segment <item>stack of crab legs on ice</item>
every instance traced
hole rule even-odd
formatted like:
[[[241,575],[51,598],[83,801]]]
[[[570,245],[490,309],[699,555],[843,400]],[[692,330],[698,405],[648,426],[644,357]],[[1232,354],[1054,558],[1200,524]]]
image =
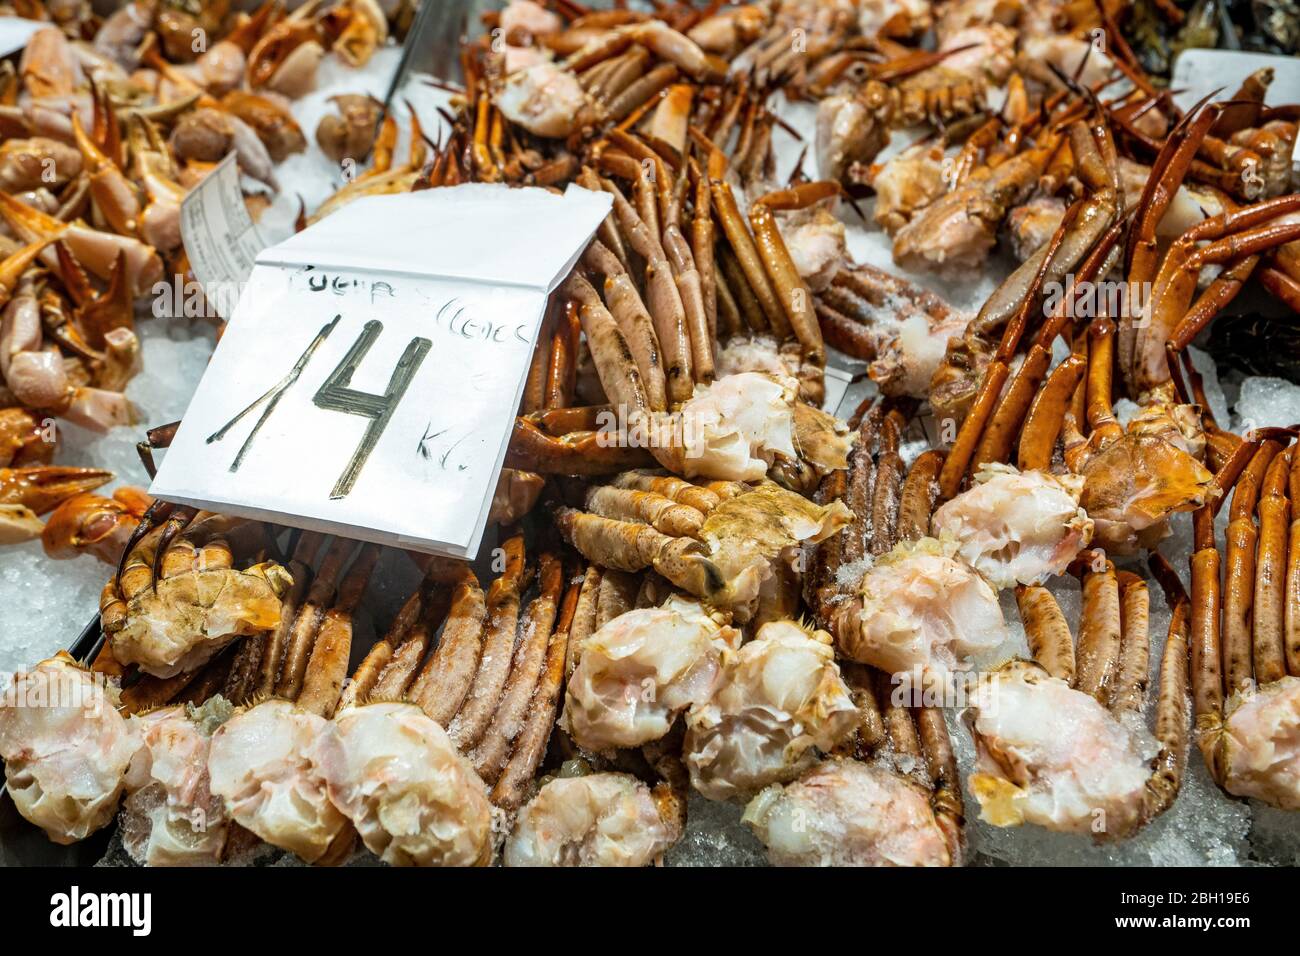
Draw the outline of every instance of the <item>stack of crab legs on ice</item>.
[[[1290,179],[1300,106],[1266,105],[1271,70],[1180,109],[1165,79],[1149,76],[1124,37],[1126,5],[1106,0],[773,0],[737,5],[684,0],[592,10],[575,0],[512,0],[464,38],[442,130],[395,154],[396,126],[361,97],[343,102],[317,138],[347,156],[369,132],[374,164],[314,213],[322,217],[357,196],[486,183],[606,192],[612,210],[549,303],[490,514],[499,542],[488,574],[468,563],[410,554],[420,581],[371,644],[355,619],[389,556],[379,546],[149,500],[143,492],[95,496],[104,472],[54,464],[36,432],[49,414],[109,429],[132,420],[120,387],[138,362],[130,303],[163,267],[186,268],[175,228],[177,202],[206,165],[233,148],[245,173],[270,178],[276,155],[303,146],[284,104],[324,53],[362,58],[388,22],[365,1],[231,14],[222,3],[137,2],[99,23],[74,0],[14,5],[49,22],[0,82],[3,330],[0,334],[0,495],[7,538],[41,536],[51,557],[103,562],[102,650],[82,664],[63,652],[16,675],[0,705],[0,749],[9,797],[24,818],[64,845],[116,824],[126,851],[141,864],[211,864],[277,853],[334,865],[367,852],[393,865],[643,865],[659,863],[687,829],[687,807],[730,801],[774,865],[962,865],[971,824],[1073,833],[1107,845],[1131,839],[1176,804],[1191,760],[1230,798],[1300,811],[1300,509],[1300,427],[1284,420],[1236,434],[1214,416],[1188,346],[1239,296],[1256,296],[1283,317],[1300,310],[1300,199]],[[846,419],[825,411],[827,358],[856,360],[872,384]],[[976,310],[955,307],[932,289],[952,273],[1006,275]],[[798,135],[784,115],[796,106],[816,113],[791,177],[775,176],[775,145]],[[892,240],[891,268],[856,262],[846,246],[847,222]],[[181,41],[198,19],[220,40],[196,58]],[[1186,11],[1169,0],[1153,8],[1176,25]],[[42,180],[43,156],[67,179]]]

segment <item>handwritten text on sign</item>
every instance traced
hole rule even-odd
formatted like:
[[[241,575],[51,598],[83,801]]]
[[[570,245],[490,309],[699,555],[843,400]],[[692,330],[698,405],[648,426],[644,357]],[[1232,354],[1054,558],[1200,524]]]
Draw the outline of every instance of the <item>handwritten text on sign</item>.
[[[520,262],[504,262],[500,285],[481,279],[488,266],[476,258],[473,277],[421,276],[408,271],[291,261],[317,249],[290,241],[262,255],[151,490],[160,497],[212,509],[459,556],[476,550],[512,425],[549,288],[561,279],[609,207],[606,198],[586,193],[576,199],[548,195],[533,205],[559,225],[547,254],[545,286],[510,284]],[[373,262],[383,253],[376,243],[397,241],[392,217],[385,215],[383,232],[359,243]],[[345,241],[356,244],[365,217],[354,217]],[[491,228],[494,213],[479,208],[473,217]],[[410,237],[401,255],[420,249],[418,237]]]

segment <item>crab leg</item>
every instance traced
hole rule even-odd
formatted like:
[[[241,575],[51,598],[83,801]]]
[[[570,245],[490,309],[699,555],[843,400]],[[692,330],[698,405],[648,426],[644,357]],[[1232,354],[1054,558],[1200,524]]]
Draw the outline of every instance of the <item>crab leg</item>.
[[[1153,764],[1153,772],[1148,781],[1144,798],[1144,816],[1149,820],[1160,814],[1171,805],[1180,788],[1186,764],[1189,733],[1188,692],[1188,651],[1190,603],[1177,574],[1161,554],[1152,552],[1149,563],[1153,574],[1162,586],[1171,612],[1171,617],[1160,667],[1160,688],[1156,712],[1155,735],[1160,747]]]
[[[942,710],[928,705],[916,709],[913,714],[928,772],[931,792],[931,804],[937,823],[944,834],[950,859],[955,866],[961,862],[963,843],[964,805],[956,759]]]
[[[602,569],[599,588],[595,597],[596,602],[594,628],[599,629],[613,619],[633,609],[639,588],[639,580],[637,576],[617,569]],[[576,651],[582,651],[579,646]]]
[[[858,438],[851,457],[846,498],[846,503],[854,517],[853,524],[845,530],[842,540],[842,559],[844,563],[851,564],[860,560],[866,554],[867,544],[871,537],[875,480],[874,454],[883,412],[878,403],[863,418],[858,431]]]
[[[476,675],[459,710],[447,725],[449,736],[462,752],[468,753],[481,739],[495,712],[507,679],[517,634],[520,598],[526,575],[526,557],[522,535],[515,535],[504,543],[506,566],[502,574],[490,587],[486,604],[485,637]]]
[[[1017,585],[1016,590],[1017,604],[1033,660],[1050,675],[1073,684],[1076,676],[1076,664],[1074,642],[1067,623],[1057,601],[1047,589],[1040,586]]]
[[[613,197],[615,215],[626,240],[633,250],[645,260],[645,279],[648,308],[653,321],[662,359],[668,397],[672,403],[688,401],[693,390],[690,369],[690,346],[681,296],[659,239],[627,200],[611,185],[608,190]]]
[[[572,620],[567,637],[567,644],[562,681],[567,681],[572,674],[577,665],[582,643],[596,630],[599,596],[602,580],[602,570],[595,565],[589,565],[580,583],[580,588],[572,614]]]
[[[444,622],[449,612],[451,596],[446,590],[440,590],[432,599],[423,614],[397,644],[391,658],[380,673],[370,693],[372,699],[383,700],[409,699],[407,691],[418,671],[437,630]]]
[[[1049,268],[1074,217],[1068,212],[1048,244],[1018,307],[1007,323],[996,353],[986,369],[978,392],[960,428],[940,474],[941,497],[949,499],[956,495],[974,457],[986,426],[992,417],[1010,373],[1010,364],[1028,319],[1028,315]],[[1080,207],[1076,204],[1070,208],[1076,213]],[[987,312],[992,300],[984,306]]]
[[[604,295],[610,311],[623,334],[634,357],[647,393],[650,410],[665,411],[668,406],[664,372],[662,367],[658,340],[652,320],[635,285],[618,257],[599,241],[595,241],[588,247],[583,260],[586,265],[604,276]]]
[[[339,702],[344,681],[347,677],[352,645],[353,615],[360,602],[380,553],[377,545],[364,545],[339,587],[334,605],[324,615],[296,699],[298,707],[327,718],[332,716]]]
[[[943,464],[944,453],[937,450],[928,450],[916,458],[903,484],[898,512],[898,540],[906,542],[915,541],[929,534],[931,517],[938,492],[938,476]]]
[[[740,211],[730,185],[725,179],[725,161],[716,149],[710,154],[708,174],[714,209],[730,246],[739,264],[750,289],[757,301],[768,326],[779,339],[787,337],[792,331],[784,309],[771,285],[757,247]]]
[[[818,366],[825,364],[825,349],[820,328],[815,316],[811,292],[798,271],[778,228],[772,208],[761,199],[751,205],[749,217],[756,247],[765,269],[777,293],[789,325],[802,346],[804,360]]]
[[[1043,326],[1022,363],[1012,377],[991,418],[972,459],[972,470],[987,462],[1003,462],[1009,459],[1017,438],[1036,400],[1050,363],[1052,344],[1073,313],[1072,301],[1063,297],[1058,307]],[[1122,232],[1122,224],[1110,228],[1079,267],[1076,283],[1091,283],[1097,274],[1101,274]],[[1079,215],[1097,214],[1092,210],[1084,208]],[[1113,200],[1107,200],[1106,205],[1113,206]],[[1067,212],[1066,221],[1070,220],[1072,214]]]
[[[874,557],[891,551],[898,539],[898,523],[901,485],[903,477],[903,465],[899,450],[902,416],[896,411],[890,411],[884,418],[881,431],[879,456],[876,467],[875,483],[872,492],[872,529],[869,551]]]
[[[295,617],[285,642],[281,669],[275,685],[275,694],[292,700],[296,698],[302,686],[303,677],[328,604],[334,595],[345,562],[356,544],[352,541],[336,538],[330,545],[321,561],[321,565]]]
[[[1073,352],[1049,375],[1045,384],[1035,396],[1026,416],[1019,440],[1017,463],[1020,470],[1045,470],[1050,467],[1053,451],[1060,433],[1063,418],[1088,366],[1087,357]]]
[[[674,537],[697,537],[705,519],[705,515],[692,507],[676,503],[672,499],[658,493],[605,486],[594,486],[587,492],[585,503],[586,511],[605,517],[648,524],[664,534]]]
[[[720,289],[725,287],[727,296],[735,303],[738,316],[743,320],[743,325],[736,328],[747,328],[754,332],[764,332],[769,330],[761,304],[751,288],[740,263],[728,244],[717,248],[717,261],[720,269],[718,276]]]
[[[1125,571],[1117,575],[1120,588],[1121,647],[1113,685],[1109,697],[1109,706],[1113,713],[1139,712],[1145,699],[1149,678],[1149,595],[1146,583],[1136,574]]]
[[[1258,506],[1259,528],[1259,542],[1256,562],[1253,631],[1255,680],[1261,685],[1271,683],[1286,675],[1283,620],[1284,616],[1287,533],[1291,505],[1287,499],[1287,481],[1294,452],[1293,446],[1275,456],[1268,468],[1261,488]],[[1230,684],[1228,689],[1236,691],[1237,687]]]
[[[512,746],[525,726],[528,708],[547,663],[548,649],[564,583],[563,565],[560,559],[551,554],[542,554],[539,571],[540,595],[529,605],[522,628],[522,636],[515,650],[510,672],[489,725],[478,744],[469,756],[480,776],[488,784],[495,784],[510,757]]]
[[[317,532],[304,531],[299,537],[287,567],[292,583],[282,597],[280,621],[273,631],[245,639],[238,648],[223,690],[223,695],[233,703],[241,704],[255,697],[267,696],[272,692],[281,661],[285,641],[299,605],[311,581],[310,565],[325,537]]]
[[[556,524],[564,538],[589,560],[611,569],[633,572],[652,567],[670,581],[698,597],[709,598],[717,595],[726,586],[720,572],[705,555],[703,545],[693,539],[668,537],[647,525],[601,517],[562,507],[555,514]]]
[[[554,634],[550,637],[542,670],[532,697],[527,718],[514,743],[513,751],[493,787],[490,798],[494,804],[510,811],[523,804],[527,788],[545,754],[551,735],[559,699],[565,681],[566,663],[573,634],[581,591],[586,591],[585,579],[571,581],[563,600]]]
[[[579,314],[601,382],[612,404],[626,413],[646,410],[650,404],[644,385],[627,341],[614,319],[589,283],[575,272],[563,283],[564,292],[580,303]]]
[[[399,646],[404,646],[425,614],[425,595],[422,587],[416,589],[399,610],[389,628],[381,638],[375,642],[357,667],[340,697],[338,709],[341,711],[364,702],[375,690],[381,675],[392,661]]]
[[[443,726],[447,725],[465,700],[479,663],[486,612],[483,592],[474,573],[466,567],[454,587],[449,612],[438,645],[410,686],[407,696],[430,717]],[[508,563],[513,551],[523,548],[513,537],[506,542]],[[521,553],[517,560],[523,562]]]
[[[1113,563],[1106,559],[1103,570],[1088,570],[1088,561],[1098,562],[1105,557],[1103,551],[1081,554],[1084,569],[1081,575],[1084,611],[1081,619],[1077,653],[1077,689],[1089,694],[1106,707],[1113,687],[1120,654],[1122,630],[1118,580]]]
[[[664,496],[680,504],[693,508],[705,515],[710,513],[722,502],[721,496],[715,492],[673,476],[660,476],[640,471],[628,471],[615,477],[611,483],[614,488],[623,488],[656,493]]]
[[[1261,486],[1272,461],[1282,448],[1281,442],[1269,440],[1261,443],[1234,488],[1229,521],[1226,531],[1224,598],[1222,616],[1223,671],[1228,689],[1234,691],[1250,685],[1252,674],[1252,613],[1256,576],[1256,549],[1258,537],[1254,516]]]

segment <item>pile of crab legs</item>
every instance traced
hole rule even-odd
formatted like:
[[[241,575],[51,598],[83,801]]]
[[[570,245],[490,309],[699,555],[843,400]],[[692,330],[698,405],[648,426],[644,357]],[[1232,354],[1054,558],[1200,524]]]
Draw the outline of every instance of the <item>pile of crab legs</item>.
[[[275,187],[274,164],[308,147],[306,138],[290,112],[290,100],[314,88],[317,67],[329,51],[353,67],[362,67],[390,35],[386,14],[371,0],[305,4],[288,14],[277,0],[269,0],[251,13],[231,12],[228,4],[129,3],[102,21],[81,4],[26,11],[32,18],[54,22],[32,36],[17,65],[0,68],[0,255],[0,541],[11,543],[42,537],[50,556],[66,557],[97,548],[117,559],[124,536],[114,533],[121,523],[140,514],[149,502],[136,489],[122,489],[110,499],[86,495],[114,477],[102,469],[52,466],[62,420],[100,432],[135,422],[136,411],[123,390],[142,365],[135,323],[140,298],[154,294],[154,313],[191,314],[184,294],[191,271],[180,239],[180,205],[186,194],[230,151],[250,179]],[[397,125],[371,97],[344,95],[316,129],[316,141],[330,158],[355,164],[373,158],[316,216],[323,215],[357,195],[407,188],[424,162],[425,141],[413,116],[409,162],[396,161]],[[269,207],[269,194],[252,191],[245,201],[254,220]],[[171,305],[157,299],[164,273],[181,278],[161,285]]]
[[[682,440],[689,403],[729,378],[709,337],[708,311],[686,312],[705,255],[678,243],[682,195],[706,201],[726,206],[725,157],[713,138],[688,127],[676,156],[620,129],[573,174],[616,195],[616,213],[574,279],[532,376],[522,429],[593,421],[591,409],[570,409],[583,334],[603,393],[635,425],[667,414],[666,441],[635,449],[586,435],[535,438],[522,461],[556,475],[615,476],[591,487],[557,480],[556,526],[591,566],[571,588],[574,627],[595,625],[601,637],[545,653],[566,702],[560,727],[585,771],[547,781],[520,813],[506,861],[587,862],[579,849],[550,857],[528,825],[542,823],[549,800],[614,801],[636,786],[617,762],[631,750],[682,793],[682,778],[711,799],[750,797],[745,816],[776,862],[959,863],[963,799],[947,728],[937,708],[900,706],[891,690],[909,668],[935,683],[1002,639],[993,586],[1015,587],[1034,662],[1011,662],[992,673],[998,699],[977,696],[966,712],[981,764],[968,783],[985,819],[1000,825],[1031,823],[1119,840],[1169,807],[1180,786],[1189,734],[1185,699],[1189,660],[1198,739],[1214,777],[1228,792],[1295,807],[1295,768],[1269,759],[1270,743],[1289,733],[1296,674],[1287,633],[1294,528],[1288,529],[1292,429],[1263,429],[1238,439],[1210,420],[1185,345],[1233,297],[1264,254],[1297,239],[1291,195],[1211,216],[1161,254],[1154,232],[1207,135],[1228,104],[1189,111],[1161,151],[1135,209],[1126,208],[1105,108],[1066,127],[1083,196],[1068,208],[1046,244],[992,296],[962,346],[985,360],[963,369],[973,389],[951,449],[924,453],[906,472],[899,441],[914,405],[894,398],[860,410],[851,453],[825,453],[843,435],[804,411],[817,396],[821,355],[779,230],[763,235],[765,215],[792,196],[755,202],[749,221],[718,211],[722,232],[756,303],[740,314],[770,319],[756,330],[781,333],[754,289],[765,278],[788,325],[759,372],[787,382],[779,405],[823,454],[786,456],[749,434],[749,452],[771,477],[711,475]],[[822,660],[822,686],[794,703],[821,715],[796,758],[746,765],[732,723],[756,706],[753,676],[775,648]],[[161,682],[184,655],[148,659],[152,634],[131,634],[131,619],[166,580],[166,559],[206,517],[160,508],[131,545],[122,581],[106,588],[105,613],[121,653]],[[1154,742],[1133,727],[1144,703],[1150,650],[1146,582],[1108,559],[1156,544],[1172,514],[1192,510],[1197,534],[1190,595],[1158,552],[1150,565],[1173,610],[1161,667]],[[663,706],[620,719],[607,702],[630,677],[608,646],[667,633],[699,655],[689,665],[718,673],[711,694],[693,699],[670,678],[654,697]],[[1075,292],[1045,310],[1044,286],[1069,273],[1082,282],[1108,274],[1123,258],[1130,281],[1153,287],[1149,316],[1107,316],[1074,330]],[[1064,766],[1033,764],[1053,741],[1019,739],[993,704],[1008,701],[1070,713],[1082,728]],[[297,688],[276,679],[273,716],[289,701],[323,719],[333,712],[338,666],[330,640],[319,655],[335,667]],[[229,757],[231,730],[217,774],[224,799],[262,838],[287,843],[247,800],[249,780]],[[1076,644],[1044,581],[1067,570],[1080,576],[1085,607]],[[938,580],[973,622],[950,633],[927,631],[924,612]],[[272,644],[240,642],[222,682],[248,684]],[[1233,494],[1222,610],[1213,517],[1228,492]],[[321,770],[329,804],[367,837],[367,813]],[[660,825],[637,862],[656,858],[677,831],[653,799],[642,805]],[[535,674],[541,648],[503,627],[496,639]],[[1123,427],[1111,405],[1114,366],[1141,408]],[[442,151],[419,187],[455,182],[467,169]],[[476,702],[505,701],[501,656],[484,648],[479,663],[498,662]],[[791,628],[792,583],[823,631]],[[333,835],[289,847],[307,858],[332,859]],[[652,380],[663,337],[676,337],[676,364]],[[643,291],[624,262],[628,245],[649,264]],[[1198,275],[1207,263],[1227,266],[1195,302]],[[274,592],[279,575],[255,563],[245,573]],[[813,826],[791,841],[789,814],[812,814]],[[812,547],[810,569],[782,560],[802,543]],[[760,541],[766,576],[739,555]],[[401,638],[376,644],[377,666],[403,646]],[[851,838],[829,846],[830,822],[851,825]],[[869,813],[883,799],[903,808],[894,820]],[[1053,368],[1051,346],[1064,336],[1072,353]],[[709,352],[716,362],[712,379],[689,361]],[[911,637],[902,658],[888,629]],[[686,398],[668,399],[671,370]],[[1033,314],[1045,316],[1024,353]],[[813,526],[797,533],[773,514]],[[641,329],[641,355],[624,328]],[[440,719],[456,737],[455,711]],[[1076,782],[1101,768],[1107,780]],[[421,699],[404,680],[393,687]]]

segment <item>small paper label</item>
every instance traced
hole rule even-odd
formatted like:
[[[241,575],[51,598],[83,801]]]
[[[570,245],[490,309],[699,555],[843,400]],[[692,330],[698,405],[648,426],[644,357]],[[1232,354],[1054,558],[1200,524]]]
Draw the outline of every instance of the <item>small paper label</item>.
[[[572,266],[611,206],[610,196],[573,188],[565,195],[479,184],[358,199],[310,228],[262,252],[150,491],[159,498],[227,513],[458,557],[474,557],[482,536],[549,293]]]
[[[6,16],[0,18],[0,57],[5,57],[25,48],[32,35],[46,27],[54,28],[52,24],[16,17]]]
[[[184,197],[181,209],[181,235],[191,268],[209,301],[221,316],[229,318],[241,287],[252,272],[257,256],[266,246],[244,203],[235,152],[228,155]]]

